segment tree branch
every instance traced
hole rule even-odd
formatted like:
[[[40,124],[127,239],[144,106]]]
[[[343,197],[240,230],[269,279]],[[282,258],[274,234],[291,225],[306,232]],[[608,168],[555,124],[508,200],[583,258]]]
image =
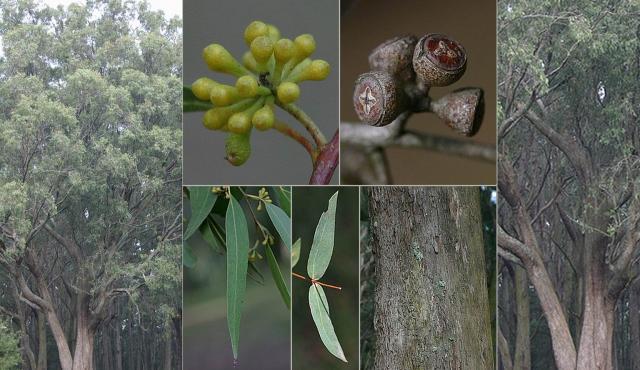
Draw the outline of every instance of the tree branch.
[[[64,237],[56,231],[50,226],[45,224],[44,227],[47,232],[60,244],[67,250],[71,257],[73,257],[79,267],[80,263],[83,259],[82,252],[79,246],[74,241]]]
[[[493,145],[480,144],[463,140],[410,131],[405,131],[399,134],[397,131],[398,127],[391,124],[384,127],[380,127],[374,128],[361,124],[341,122],[342,142],[344,144],[367,148],[382,147],[396,147],[428,150],[450,155],[490,162],[495,162],[496,158],[496,151]]]
[[[560,149],[567,157],[577,172],[583,185],[588,186],[592,179],[594,170],[590,155],[586,149],[574,138],[569,137],[568,135],[557,132],[540,117],[532,111],[527,111],[525,116],[541,134],[545,136],[552,144]]]
[[[317,185],[315,184],[324,185],[329,184],[339,161],[339,130],[337,130],[330,142],[322,147],[314,165],[314,169],[309,182],[310,185]]]

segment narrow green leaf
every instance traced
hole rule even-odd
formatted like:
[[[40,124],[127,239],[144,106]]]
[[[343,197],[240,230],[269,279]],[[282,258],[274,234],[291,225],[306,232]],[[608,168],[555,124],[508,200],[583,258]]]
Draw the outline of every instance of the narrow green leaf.
[[[202,101],[196,98],[192,91],[191,86],[183,86],[183,112],[190,112],[205,111],[209,109],[213,108],[213,106],[210,102]]]
[[[279,202],[280,206],[290,218],[291,216],[291,188],[289,187],[284,187],[280,186],[275,188],[278,195]]]
[[[224,254],[224,249],[218,240],[214,235],[208,222],[203,222],[200,226],[199,230],[201,234],[203,239],[210,247],[214,252],[220,254]]]
[[[216,221],[215,221],[209,216],[208,223],[212,231],[215,238],[221,246],[224,252],[226,252],[226,239],[222,232],[220,231],[221,227],[217,225]],[[250,270],[248,276],[253,280],[262,286],[264,283],[264,278],[261,272],[260,272],[253,261],[249,261],[249,268]],[[216,207],[219,203],[221,202],[216,202]],[[228,206],[228,202],[225,202],[227,206]]]
[[[194,187],[189,187],[190,194],[191,216],[188,225],[184,234],[184,240],[187,240],[200,226],[210,212],[214,205],[218,196],[217,194],[212,192],[210,186],[196,186]]]
[[[226,214],[225,222],[227,253],[227,319],[231,339],[234,358],[237,359],[240,328],[240,321],[246,286],[246,281],[248,262],[249,239],[246,218],[238,202],[231,196]]]
[[[185,267],[192,268],[195,266],[196,262],[196,258],[193,254],[191,247],[191,246],[185,243],[183,246],[183,264]]]
[[[276,259],[270,247],[266,247],[266,253],[267,259],[271,272],[273,278],[284,302],[288,309],[292,308],[291,307],[291,303],[290,296],[279,267]]]
[[[324,274],[330,262],[333,250],[334,243],[335,217],[338,193],[337,191],[329,200],[327,211],[322,214],[315,231],[313,242],[309,256],[307,268],[308,274],[312,279],[319,280]]]
[[[347,362],[343,351],[335,333],[329,314],[329,308],[326,296],[321,286],[317,284],[311,284],[309,292],[309,303],[313,319],[323,343],[329,352],[342,361]]]
[[[266,204],[266,209],[269,216],[274,226],[281,238],[284,243],[287,247],[290,252],[291,250],[291,221],[289,217],[283,210],[276,206],[272,204]]]
[[[301,244],[301,238],[297,239],[295,243],[293,244],[291,254],[291,267],[294,268],[298,261],[300,256]]]

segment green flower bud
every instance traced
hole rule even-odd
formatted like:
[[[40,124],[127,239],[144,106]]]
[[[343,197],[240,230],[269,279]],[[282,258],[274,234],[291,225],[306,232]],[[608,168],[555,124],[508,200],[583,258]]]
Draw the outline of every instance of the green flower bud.
[[[289,61],[294,55],[296,48],[294,42],[288,39],[280,39],[275,43],[274,50],[274,54],[275,60],[279,63],[283,64]]]
[[[195,96],[200,100],[209,101],[210,97],[210,91],[214,86],[218,85],[218,83],[206,77],[202,77],[193,82],[192,87],[192,91]]]
[[[296,83],[290,82],[283,82],[278,86],[277,90],[277,94],[278,98],[282,103],[286,104],[291,103],[297,100],[300,95],[300,91],[299,87]]]
[[[217,106],[227,106],[232,104],[236,102],[241,98],[236,88],[228,85],[219,84],[213,87],[210,92],[210,99],[213,104]]]
[[[232,113],[228,109],[224,108],[214,108],[206,111],[203,117],[203,123],[206,128],[212,130],[220,130],[226,125],[229,118]]]
[[[253,40],[250,47],[251,52],[257,63],[262,64],[266,63],[269,59],[273,53],[274,42],[269,37],[265,36],[260,36]]]
[[[278,28],[271,24],[269,24],[267,25],[268,29],[268,36],[275,42],[280,39],[280,36],[281,34]]]
[[[246,69],[238,63],[234,57],[222,46],[218,44],[212,44],[203,49],[203,59],[211,70],[234,75],[238,77],[249,73]]]
[[[229,119],[227,125],[229,131],[233,133],[240,134],[245,134],[249,132],[252,126],[251,123],[251,116],[246,112],[240,112],[232,114]]]
[[[242,59],[243,65],[245,67],[249,70],[253,72],[258,72],[258,67],[257,62],[250,51],[246,51],[248,52],[245,52]]]
[[[295,38],[294,42],[296,47],[296,60],[302,60],[309,56],[314,52],[316,48],[316,44],[315,40],[312,35],[308,34],[304,34]]]
[[[268,35],[269,31],[269,27],[264,23],[260,21],[252,21],[246,28],[244,34],[244,38],[246,45],[250,45],[253,40],[258,37]]]
[[[230,133],[227,137],[225,141],[225,147],[226,155],[225,159],[231,164],[235,166],[239,166],[243,164],[247,161],[250,156],[251,152],[250,138],[250,134],[240,134]]]
[[[275,120],[274,113],[270,105],[267,104],[255,112],[252,118],[252,126],[261,131],[265,131],[270,129],[274,126]]]
[[[250,99],[244,99],[232,105],[223,107],[216,107],[209,110],[204,114],[203,119],[203,123],[206,128],[213,130],[225,130],[228,121],[231,115],[237,112],[243,111],[245,109],[254,101]]]
[[[227,126],[228,130],[235,133],[241,134],[246,133],[250,131],[252,126],[251,119],[255,112],[263,106],[265,102],[265,98],[261,97],[261,98],[254,100],[251,106],[244,111],[235,113],[229,118]]]
[[[302,81],[311,80],[318,81],[323,80],[329,75],[330,71],[330,67],[329,63],[323,60],[315,60],[304,66],[302,62],[300,65],[301,69],[295,68],[287,79],[289,81],[298,82]]]
[[[255,77],[250,75],[246,75],[239,78],[236,83],[236,89],[238,93],[241,97],[248,98],[255,97],[258,93],[259,84]]]

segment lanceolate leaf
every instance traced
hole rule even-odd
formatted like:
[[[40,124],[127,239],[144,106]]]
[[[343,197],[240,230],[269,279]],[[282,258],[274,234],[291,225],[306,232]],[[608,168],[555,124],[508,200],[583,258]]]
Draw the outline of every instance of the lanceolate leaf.
[[[237,360],[241,313],[245,294],[248,259],[249,239],[246,219],[239,204],[232,195],[230,199],[226,214],[225,222],[227,253],[227,318],[234,358]]]
[[[291,254],[291,267],[294,268],[298,261],[300,256],[301,244],[301,240],[300,238],[293,244]]]
[[[203,239],[215,253],[222,254],[224,253],[224,249],[212,232],[210,224],[207,222],[203,222],[199,228],[201,234]]]
[[[281,207],[290,218],[291,214],[291,189],[292,188],[279,186],[280,187],[276,187],[276,191],[278,195],[279,203]]]
[[[266,254],[268,263],[274,280],[284,302],[288,309],[292,308],[291,307],[291,302],[289,292],[282,275],[280,270],[276,259],[270,247],[266,247]]]
[[[338,191],[330,198],[327,211],[322,214],[316,228],[313,242],[309,256],[307,269],[309,277],[318,281],[323,276],[329,264],[332,255],[334,243],[335,217]]]
[[[329,314],[328,302],[325,294],[321,286],[317,284],[311,284],[309,292],[309,303],[313,319],[323,343],[329,352],[341,360],[347,362],[343,351],[335,333]]]
[[[291,252],[291,223],[290,219],[284,211],[278,207],[272,204],[267,204],[266,206],[267,212],[275,228],[280,236],[282,240]]]
[[[192,211],[190,219],[184,235],[184,240],[186,240],[198,229],[213,207],[217,198],[217,194],[211,191],[211,187],[205,186],[196,186],[194,187],[189,187],[191,211]]]
[[[208,233],[202,232],[202,225],[201,230],[203,238],[209,243],[209,236],[214,236],[213,237],[213,243],[217,242],[222,249],[220,252],[221,254],[226,252],[226,245],[225,238],[219,230],[220,228],[214,220],[210,219],[204,224],[207,224],[211,233],[210,235]],[[264,278],[262,274],[255,265],[255,263],[249,260],[249,272],[248,277],[250,278],[259,284],[264,284]]]

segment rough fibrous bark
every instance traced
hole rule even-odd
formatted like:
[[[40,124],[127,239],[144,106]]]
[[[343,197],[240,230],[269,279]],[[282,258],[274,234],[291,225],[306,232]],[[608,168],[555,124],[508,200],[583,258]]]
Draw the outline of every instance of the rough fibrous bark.
[[[372,246],[375,264],[375,301],[374,324],[376,339],[374,369],[494,369],[494,363],[488,299],[478,190],[473,188],[400,188],[382,187],[370,189],[369,205],[371,220]]]

